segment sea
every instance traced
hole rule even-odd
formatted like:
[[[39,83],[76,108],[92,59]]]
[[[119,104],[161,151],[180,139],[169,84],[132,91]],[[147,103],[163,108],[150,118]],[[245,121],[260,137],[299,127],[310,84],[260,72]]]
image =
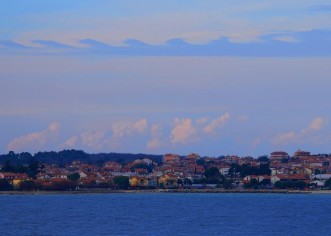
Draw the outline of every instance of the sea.
[[[106,194],[62,194],[18,195],[0,195],[0,235],[208,235],[331,235],[331,194],[277,194],[233,193],[108,193]]]

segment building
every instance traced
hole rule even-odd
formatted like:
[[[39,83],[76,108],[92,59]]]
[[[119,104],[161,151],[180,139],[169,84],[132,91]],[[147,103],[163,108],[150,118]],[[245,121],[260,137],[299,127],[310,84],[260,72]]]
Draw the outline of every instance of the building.
[[[180,157],[178,155],[174,154],[165,154],[162,159],[163,163],[179,163],[180,161]]]
[[[310,152],[298,150],[298,152],[297,150],[294,154],[294,157],[302,157],[311,156],[311,153]]]
[[[186,156],[186,160],[196,161],[196,160],[200,159],[200,155],[199,155],[195,153],[190,153],[190,154]]]
[[[270,155],[270,160],[272,161],[276,160],[289,159],[289,154],[287,152],[281,151],[274,151],[276,152],[272,152]]]

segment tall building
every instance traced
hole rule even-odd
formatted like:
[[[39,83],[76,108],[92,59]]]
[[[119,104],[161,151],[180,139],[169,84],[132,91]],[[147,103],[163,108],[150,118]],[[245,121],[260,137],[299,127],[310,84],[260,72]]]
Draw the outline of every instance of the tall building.
[[[309,156],[312,154],[310,152],[299,150],[298,150],[294,153],[294,157],[304,157]]]
[[[272,152],[270,155],[270,160],[276,160],[289,159],[289,154],[287,152],[281,151],[274,151],[276,152]]]

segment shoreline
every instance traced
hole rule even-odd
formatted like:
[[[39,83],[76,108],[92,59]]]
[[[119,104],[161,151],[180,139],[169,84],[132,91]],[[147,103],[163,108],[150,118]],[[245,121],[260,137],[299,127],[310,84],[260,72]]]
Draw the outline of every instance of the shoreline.
[[[189,193],[187,194],[194,193],[198,193],[229,194],[233,193],[240,194],[250,194],[248,193],[257,194],[255,193],[262,194],[331,194],[331,190],[306,191],[296,190],[226,190],[204,189],[193,189],[195,190],[189,189],[157,189],[153,190],[93,190],[59,191],[0,191],[0,195],[59,195],[59,194],[63,195],[68,194],[68,195],[83,194],[124,194],[122,193],[131,194],[157,193]]]

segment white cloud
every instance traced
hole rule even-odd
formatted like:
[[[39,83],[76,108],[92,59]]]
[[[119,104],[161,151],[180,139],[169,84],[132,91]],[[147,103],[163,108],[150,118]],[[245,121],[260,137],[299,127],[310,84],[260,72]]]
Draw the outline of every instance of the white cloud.
[[[323,118],[319,117],[315,117],[317,118],[314,118],[309,127],[309,130],[313,131],[317,131],[321,129],[322,128],[327,125],[327,120]]]
[[[72,136],[61,145],[62,148],[74,148],[79,140],[79,137],[77,136]]]
[[[106,132],[104,131],[88,131],[90,132],[85,132],[79,135],[75,135],[71,137],[62,144],[59,146],[62,148],[74,148],[78,146],[76,145],[82,145],[86,147],[98,150],[102,149],[104,146],[108,141],[106,137]]]
[[[194,142],[198,140],[196,128],[192,126],[192,122],[191,119],[186,118],[186,119],[179,120],[181,119],[175,119],[175,127],[172,129],[171,134],[171,143],[175,144],[178,143],[182,144],[186,144]]]
[[[133,124],[131,131],[131,133],[144,133],[145,131],[148,127],[148,123],[146,119],[143,119],[139,120]]]
[[[59,130],[59,124],[56,122],[52,122],[47,129],[43,130],[39,132],[30,133],[26,135],[14,139],[7,145],[7,149],[13,151],[21,151],[34,150],[38,150],[43,147],[49,142],[53,142],[56,137]]]
[[[208,134],[212,134],[215,135],[217,133],[216,130],[221,127],[230,119],[230,114],[228,113],[226,113],[224,114],[218,118],[211,121],[208,125],[204,127],[203,131]]]
[[[97,131],[90,131],[82,133],[78,135],[74,135],[64,142],[60,147],[65,148],[75,148],[78,144],[93,149],[100,150],[104,148],[109,145],[112,146],[116,146],[120,144],[120,140],[126,136],[129,136],[137,134],[143,134],[148,128],[148,123],[146,119],[142,119],[132,122],[117,122],[112,125],[112,134],[111,139],[108,135],[108,131],[110,131],[106,129]]]
[[[108,140],[109,145],[113,148],[121,144],[120,143],[121,139],[127,136],[140,135],[144,134],[148,129],[148,123],[147,119],[141,119],[134,122],[128,121],[126,121],[118,122],[112,125],[112,136],[110,140]]]
[[[326,119],[319,117],[315,117],[312,121],[309,126],[304,128],[297,132],[293,131],[285,133],[279,134],[273,141],[274,144],[285,144],[291,142],[302,142],[308,139],[308,138],[313,141],[319,140],[319,138],[317,137],[310,137],[315,134],[323,128],[328,123]]]
[[[147,130],[148,126],[148,123],[146,119],[142,119],[135,122],[121,122],[115,123],[112,127],[113,134],[113,138],[118,139],[119,139],[127,135],[139,134],[143,133]]]
[[[275,144],[284,144],[290,142],[291,142],[297,139],[297,135],[298,136],[296,132],[292,131],[289,132],[280,134],[273,140],[274,145]]]

